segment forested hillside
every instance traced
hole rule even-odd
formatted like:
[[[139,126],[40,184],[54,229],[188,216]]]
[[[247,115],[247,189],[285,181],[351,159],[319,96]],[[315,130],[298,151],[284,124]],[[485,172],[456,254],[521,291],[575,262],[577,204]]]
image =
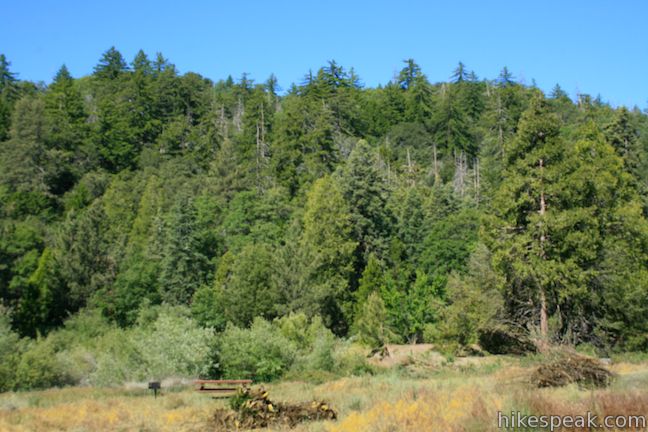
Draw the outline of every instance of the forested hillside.
[[[182,73],[159,53],[152,59],[140,51],[130,64],[113,47],[104,53],[91,75],[74,79],[63,65],[50,85],[21,81],[5,56],[0,56],[0,292],[2,301],[0,355],[18,355],[12,347],[21,339],[23,380],[42,355],[24,358],[36,341],[75,329],[91,341],[96,323],[124,333],[145,325],[148,310],[182,310],[192,332],[233,338],[252,324],[257,333],[271,321],[321,323],[338,337],[356,337],[370,344],[424,341],[461,346],[520,334],[551,342],[581,343],[621,350],[647,350],[648,342],[648,117],[638,109],[615,108],[583,93],[574,101],[557,85],[548,96],[534,86],[518,82],[505,67],[496,79],[482,79],[460,63],[447,82],[431,83],[413,60],[407,60],[398,75],[379,88],[366,88],[355,71],[330,62],[288,89],[279,89],[274,75],[259,83],[246,76],[214,82],[195,73]],[[154,331],[163,332],[159,319]]]

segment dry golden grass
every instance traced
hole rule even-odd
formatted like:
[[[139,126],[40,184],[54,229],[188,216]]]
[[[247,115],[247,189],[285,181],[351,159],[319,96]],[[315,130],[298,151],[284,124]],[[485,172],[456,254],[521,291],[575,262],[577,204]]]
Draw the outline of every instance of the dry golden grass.
[[[500,358],[495,367],[492,358],[465,367],[465,362],[451,362],[443,367],[429,370],[427,375],[401,368],[373,376],[343,378],[317,385],[305,382],[280,382],[268,386],[273,401],[298,402],[315,399],[328,401],[340,413],[338,422],[319,422],[299,425],[294,432],[339,432],[462,431],[497,431],[497,412],[519,411],[536,414],[585,414],[588,410],[603,415],[648,415],[648,363],[626,365],[622,363],[612,367],[619,377],[611,388],[603,390],[582,390],[575,386],[553,389],[533,389],[527,381],[533,364],[515,359]],[[167,391],[156,400],[144,389],[65,388],[36,392],[0,394],[0,431],[75,431],[200,431],[211,430],[210,418],[215,408],[224,406],[225,402],[215,400],[186,388],[175,391]]]
[[[191,431],[204,430],[215,403],[208,398],[201,398],[189,391],[167,393],[156,400],[144,390],[130,391],[116,391],[112,389],[89,389],[67,388],[10,395],[0,399],[0,431],[23,431],[27,432],[56,431]]]

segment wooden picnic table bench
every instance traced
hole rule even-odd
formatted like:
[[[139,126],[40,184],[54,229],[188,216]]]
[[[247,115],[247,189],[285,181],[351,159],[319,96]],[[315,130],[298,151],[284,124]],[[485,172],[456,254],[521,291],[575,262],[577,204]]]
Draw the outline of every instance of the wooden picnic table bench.
[[[228,396],[232,395],[241,388],[251,384],[253,380],[195,380],[194,383],[198,392],[211,393],[222,396]]]

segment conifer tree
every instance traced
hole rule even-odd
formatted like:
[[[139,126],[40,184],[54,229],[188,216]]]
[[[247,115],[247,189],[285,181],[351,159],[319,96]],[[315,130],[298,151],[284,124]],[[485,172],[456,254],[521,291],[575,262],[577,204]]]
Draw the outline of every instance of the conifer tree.
[[[460,83],[468,80],[468,72],[465,66],[462,62],[459,62],[457,67],[453,72],[451,78],[454,83]]]
[[[353,237],[353,216],[344,198],[342,189],[335,180],[328,176],[315,181],[308,195],[304,215],[304,229],[300,244],[303,255],[304,272],[306,276],[308,291],[304,294],[303,307],[309,315],[320,314],[324,319],[324,323],[340,334],[345,332],[353,314],[352,282],[355,260],[354,254],[358,243]]]
[[[46,111],[51,121],[50,139],[56,147],[67,149],[71,149],[80,144],[83,139],[84,124],[86,117],[81,94],[74,84],[74,80],[64,64],[57,73],[45,96],[45,105]]]
[[[340,174],[340,181],[342,185],[345,199],[350,208],[353,230],[353,238],[357,243],[356,257],[358,265],[357,269],[363,268],[372,252],[379,258],[385,257],[388,246],[388,238],[391,232],[393,216],[386,205],[387,188],[376,167],[375,152],[364,140],[360,140],[351,154],[344,169]]]
[[[10,71],[10,63],[4,54],[0,54],[0,142],[1,142],[8,138],[11,121],[10,116],[14,101],[18,99],[18,88],[16,84],[16,74]]]
[[[121,76],[124,72],[128,70],[128,65],[119,51],[114,46],[105,51],[99,62],[95,67],[94,72],[95,76],[100,79],[113,80]]]
[[[496,270],[503,276],[507,313],[515,322],[538,329],[541,346],[551,336],[572,342],[591,340],[600,324],[597,318],[606,290],[612,288],[600,283],[599,270],[606,248],[606,242],[630,229],[623,222],[610,232],[610,222],[620,216],[621,209],[637,208],[619,157],[614,156],[612,147],[605,143],[600,133],[591,125],[584,126],[575,142],[566,143],[561,139],[556,115],[549,112],[546,101],[537,95],[523,116],[517,136],[507,153],[507,182],[501,185],[494,203],[497,218],[490,232]],[[557,314],[560,323],[553,335],[549,335],[549,317]],[[646,223],[635,211],[632,217],[637,230],[642,231]],[[625,266],[637,265],[626,261]]]
[[[179,198],[172,209],[165,228],[166,236],[159,278],[160,293],[163,300],[171,304],[187,304],[195,291],[207,281],[208,260],[199,247],[199,241],[196,228],[196,212],[192,200],[186,196]]]

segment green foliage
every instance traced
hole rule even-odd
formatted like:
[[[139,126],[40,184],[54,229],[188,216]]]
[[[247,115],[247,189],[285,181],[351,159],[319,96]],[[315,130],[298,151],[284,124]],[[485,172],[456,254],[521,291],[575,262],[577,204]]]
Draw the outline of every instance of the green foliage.
[[[96,310],[86,310],[66,321],[62,330],[51,333],[46,337],[27,342],[20,342],[15,334],[2,330],[2,358],[6,360],[7,367],[12,367],[11,375],[3,375],[3,388],[25,389],[78,384],[115,385],[130,381],[139,381],[172,377],[186,377],[209,376],[216,368],[216,336],[213,330],[203,328],[190,318],[186,307],[149,307],[141,309],[138,325],[131,329],[121,329],[111,324]]]
[[[172,210],[166,226],[166,232],[165,247],[160,265],[160,285],[161,297],[166,301],[172,304],[187,304],[193,294],[207,279],[206,274],[208,270],[208,260],[199,246],[199,240],[197,236],[196,211],[192,201],[185,198],[180,198]]]
[[[433,341],[448,346],[470,345],[486,335],[501,342],[511,340],[505,329],[563,343],[590,343],[599,349],[648,350],[646,321],[648,281],[648,117],[645,112],[612,107],[585,94],[575,104],[558,86],[547,100],[536,87],[519,83],[505,67],[496,80],[480,79],[461,62],[448,82],[432,84],[415,61],[408,58],[395,78],[382,87],[364,88],[355,72],[331,60],[280,96],[276,76],[257,84],[248,75],[214,82],[195,73],[182,73],[160,53],[150,58],[140,50],[129,65],[114,46],[104,53],[91,76],[74,78],[63,65],[48,86],[18,80],[5,56],[0,54],[0,304],[12,308],[11,320],[3,316],[0,354],[8,366],[0,371],[3,389],[14,388],[7,371],[18,369],[27,387],[84,383],[112,384],[164,375],[239,375],[273,379],[288,373],[312,379],[330,374],[369,372],[358,347],[334,337],[358,335],[366,343]],[[220,367],[212,331],[222,332],[231,344],[220,344]],[[165,347],[166,354],[145,349],[149,342]]]
[[[387,311],[384,302],[378,293],[372,292],[363,304],[358,313],[354,326],[356,332],[361,342],[373,347],[380,347],[387,343],[393,337],[390,328],[386,325],[387,317]]]
[[[480,333],[485,330],[497,326],[502,318],[503,306],[503,300],[498,287],[499,280],[491,265],[491,258],[490,253],[484,245],[479,244],[469,259],[467,275],[452,273],[448,281],[448,307],[441,312],[441,319],[436,325],[427,327],[424,337],[428,342],[447,343],[454,342],[462,346],[468,346],[478,343]]]
[[[205,376],[213,369],[213,358],[216,342],[216,338],[212,329],[201,328],[197,323],[189,318],[189,314],[187,308],[160,308],[155,320],[134,330],[131,336],[134,349],[139,353],[143,364],[139,367],[146,379],[159,379],[172,376],[188,377]]]
[[[286,315],[274,323],[281,334],[293,343],[298,349],[294,364],[292,368],[294,371],[307,372],[320,371],[333,372],[335,368],[335,360],[333,356],[334,351],[339,342],[331,331],[325,327],[321,318],[316,316],[309,320],[304,313]]]
[[[78,216],[73,213],[69,213],[58,234],[55,245],[56,249],[55,256],[61,276],[66,282],[69,290],[68,295],[72,308],[77,309],[85,305],[93,294],[106,286],[112,279],[112,263],[108,252],[106,214],[99,202],[95,201],[91,206],[82,210]]]
[[[5,54],[0,54],[0,142],[5,140],[8,136],[8,131],[9,133],[11,111],[13,103],[18,96],[18,87],[16,81],[16,74],[10,71],[10,67],[11,63],[7,60]]]
[[[342,332],[351,317],[352,305],[349,291],[355,258],[354,253],[358,244],[353,238],[352,227],[352,216],[338,183],[328,175],[316,181],[308,194],[303,219],[303,232],[299,245],[303,254],[302,271],[305,275],[306,292],[296,293],[300,298],[292,300],[310,315],[321,315],[328,326]]]
[[[57,386],[61,386],[73,384],[74,380],[71,374],[71,370],[66,368],[66,364],[55,344],[53,339],[39,339],[29,342],[20,358],[15,370],[14,387],[18,389],[40,389]]]
[[[420,260],[422,269],[429,275],[433,294],[443,297],[448,274],[453,271],[463,271],[477,239],[477,233],[479,226],[479,217],[477,212],[470,208],[465,208],[434,222],[429,229],[429,233],[424,240],[424,245]]]
[[[358,308],[362,308],[363,303],[365,302],[372,293],[379,293],[384,285],[384,272],[382,265],[373,253],[369,258],[367,265],[364,270],[361,278],[359,282],[359,286],[356,292],[356,304]]]
[[[213,313],[220,315],[221,319],[238,325],[245,326],[249,325],[255,317],[274,318],[277,314],[276,305],[281,303],[280,293],[273,283],[272,277],[275,266],[273,251],[269,246],[262,244],[251,244],[246,246],[237,254],[226,253],[220,260],[214,282],[213,292],[209,293],[204,287],[194,300],[199,302],[194,307],[194,311],[204,310],[204,320],[219,323],[219,316],[210,314],[207,308],[210,303],[214,305]]]
[[[296,349],[294,343],[274,329],[271,323],[260,318],[256,318],[249,329],[242,329],[229,324],[221,336],[219,353],[220,359],[220,365],[226,378],[237,379],[253,379],[257,381],[270,381],[279,377],[290,368],[294,360]]]
[[[113,46],[104,53],[99,63],[95,68],[94,72],[97,77],[101,79],[115,79],[127,70],[127,65],[120,52]]]
[[[391,232],[392,224],[392,216],[386,205],[387,196],[387,188],[376,167],[376,160],[374,151],[364,140],[360,140],[351,154],[345,168],[340,174],[340,181],[345,199],[348,203],[351,215],[353,239],[358,243],[356,254],[359,263],[364,266],[372,252],[380,258],[385,256],[387,248],[387,240]]]
[[[22,348],[19,336],[11,330],[9,311],[5,308],[0,306],[0,392],[8,391],[14,386],[15,380],[15,372],[19,362]]]
[[[548,315],[558,314],[561,324],[556,338],[577,342],[592,338],[592,334],[583,334],[583,328],[597,329],[608,334],[602,338],[612,343],[619,335],[620,327],[607,327],[597,317],[611,292],[616,292],[614,283],[601,283],[612,242],[623,241],[624,232],[635,231],[635,246],[629,246],[639,258],[645,256],[645,220],[638,217],[636,195],[622,162],[592,123],[581,126],[574,141],[568,145],[561,142],[556,116],[549,113],[545,102],[537,97],[523,116],[517,138],[509,153],[509,181],[500,188],[497,200],[500,220],[492,228],[499,230],[490,246],[495,249],[494,260],[498,273],[506,278],[504,286],[509,314],[528,325],[537,325],[542,317],[542,308],[526,309],[515,304],[516,300],[527,295],[540,306],[544,295]],[[645,267],[637,261],[625,259],[615,272],[619,274],[629,268],[638,275],[643,275]],[[634,220],[634,229],[620,227],[630,220]],[[634,217],[624,211],[635,208]],[[639,276],[638,285],[644,286],[643,277]],[[621,220],[619,212],[625,213]]]

